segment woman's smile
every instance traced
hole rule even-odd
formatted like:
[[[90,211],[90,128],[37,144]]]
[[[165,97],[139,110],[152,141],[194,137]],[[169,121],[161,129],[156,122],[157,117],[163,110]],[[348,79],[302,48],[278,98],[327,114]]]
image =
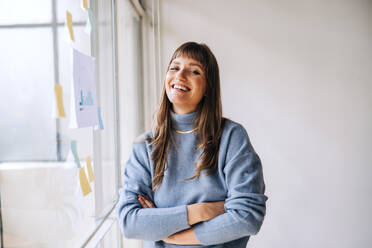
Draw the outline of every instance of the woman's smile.
[[[176,90],[176,92],[180,91],[182,92],[186,92],[190,91],[190,88],[181,84],[174,84],[171,86],[173,87],[171,88]]]

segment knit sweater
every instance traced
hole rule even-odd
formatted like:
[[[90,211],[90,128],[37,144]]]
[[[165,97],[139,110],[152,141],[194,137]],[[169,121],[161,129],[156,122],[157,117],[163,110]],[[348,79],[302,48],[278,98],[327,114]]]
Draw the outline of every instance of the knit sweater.
[[[266,210],[266,202],[268,198],[264,195],[265,187],[261,162],[259,157],[251,145],[249,138],[243,126],[225,118],[219,149],[217,170],[213,174],[206,176],[204,169],[200,177],[189,181],[182,180],[193,176],[197,161],[202,151],[196,149],[198,145],[197,132],[183,134],[173,131],[174,144],[167,157],[168,167],[165,171],[162,184],[152,193],[152,180],[154,176],[154,163],[151,159],[151,152],[154,146],[143,140],[152,135],[149,131],[138,138],[139,142],[134,144],[130,157],[125,166],[123,177],[123,187],[120,191],[120,197],[117,209],[119,225],[125,237],[144,240],[144,247],[184,247],[245,248],[250,236],[258,232],[262,224]],[[192,227],[188,224],[187,205],[202,202],[213,202],[216,201],[225,201],[224,207],[226,212],[208,221],[193,224],[195,236],[201,245],[177,245],[165,243],[163,239],[173,234]],[[196,116],[196,112],[186,114],[171,114],[173,127],[177,130],[186,131],[194,128],[193,122]],[[138,194],[149,196],[157,208],[142,208],[137,199]]]

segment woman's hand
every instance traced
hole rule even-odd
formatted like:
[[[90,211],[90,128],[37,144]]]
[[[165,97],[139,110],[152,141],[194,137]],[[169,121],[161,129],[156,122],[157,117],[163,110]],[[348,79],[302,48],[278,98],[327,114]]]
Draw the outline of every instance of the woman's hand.
[[[199,222],[207,221],[214,218],[219,215],[225,213],[224,205],[225,201],[220,201],[216,202],[204,202],[193,204],[187,206],[188,214],[188,222],[190,226]]]
[[[202,216],[202,221],[207,221],[216,217],[221,214],[225,213],[225,211],[224,207],[225,201],[220,201],[216,202],[204,202],[200,203],[202,207],[201,218]]]
[[[138,195],[138,200],[142,207],[145,208],[156,208],[155,204],[151,201],[149,197],[147,196]]]

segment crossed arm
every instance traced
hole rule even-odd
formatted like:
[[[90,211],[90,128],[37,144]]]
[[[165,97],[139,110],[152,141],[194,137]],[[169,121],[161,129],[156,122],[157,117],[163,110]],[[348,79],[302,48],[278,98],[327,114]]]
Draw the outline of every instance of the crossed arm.
[[[156,208],[149,198],[146,203],[143,198],[141,203],[138,198],[138,194],[152,196],[151,185],[152,181],[148,155],[146,148],[143,144],[135,144],[136,148],[133,151],[124,171],[123,182],[123,188],[120,193],[120,199],[117,210],[120,226],[124,235],[128,238],[132,238],[155,241],[162,240],[167,243],[189,245],[197,244],[208,245],[221,244],[244,237],[256,234],[262,225],[266,210],[265,203],[267,198],[264,194],[265,188],[260,159],[251,146],[246,133],[243,129],[234,134],[235,145],[229,145],[227,158],[222,171],[228,191],[223,207],[225,212],[217,214],[210,205],[206,209],[205,204],[215,204],[208,202],[194,203],[197,205],[183,205],[165,208]],[[215,213],[213,217],[206,218],[205,213]]]
[[[213,218],[225,212],[224,205],[224,201],[220,201],[218,202],[209,202],[192,204],[187,206],[188,220],[189,225],[192,225],[202,221],[205,221]],[[196,237],[194,233],[194,229],[192,226],[191,228],[178,232],[162,240],[168,244],[190,245],[198,245],[200,244]],[[156,208],[155,204],[151,201],[149,197],[147,196],[138,195],[138,200],[142,207],[143,208]]]

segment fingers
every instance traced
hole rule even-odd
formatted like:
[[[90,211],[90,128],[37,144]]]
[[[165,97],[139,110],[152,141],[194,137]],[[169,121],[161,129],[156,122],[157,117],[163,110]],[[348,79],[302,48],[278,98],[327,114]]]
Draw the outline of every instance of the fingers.
[[[150,207],[147,203],[146,199],[141,195],[138,195],[138,200],[142,207],[145,208],[150,208]]]
[[[146,195],[145,198],[145,200],[148,206],[150,206],[152,208],[156,208],[155,204],[152,202],[150,198]]]
[[[148,196],[146,196],[138,195],[138,200],[142,207],[145,208],[156,208],[156,207],[153,202],[152,202]]]
[[[146,203],[142,197],[143,196],[138,195],[138,200],[142,207],[143,208],[147,208],[147,204]]]

